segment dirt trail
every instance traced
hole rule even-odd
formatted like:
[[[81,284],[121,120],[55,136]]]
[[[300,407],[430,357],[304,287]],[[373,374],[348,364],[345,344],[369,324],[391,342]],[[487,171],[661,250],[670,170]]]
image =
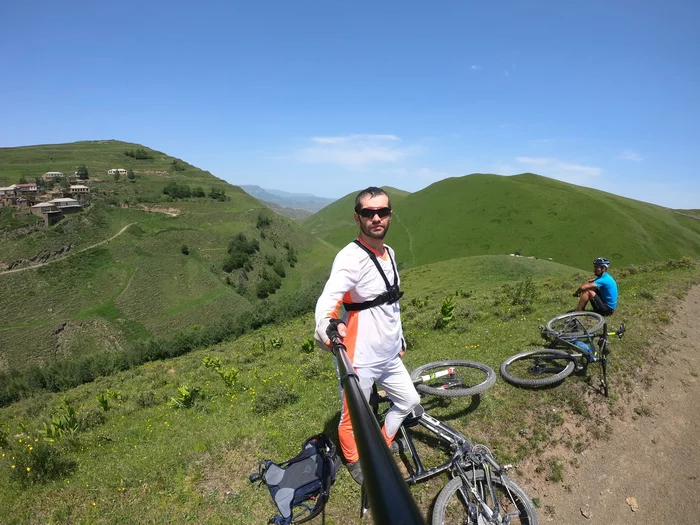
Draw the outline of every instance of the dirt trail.
[[[612,420],[613,433],[610,440],[597,442],[579,455],[579,468],[568,468],[563,482],[539,487],[532,492],[554,513],[539,511],[542,523],[606,525],[666,525],[698,525],[700,521],[700,388],[700,285],[689,292],[668,328],[655,346],[668,351],[660,355],[660,364],[655,371],[655,380],[649,388],[638,385],[640,406],[649,407],[636,414],[631,410],[621,418]]]
[[[134,223],[130,223],[119,230],[116,234],[109,238],[73,252],[69,252],[63,256],[54,258],[46,262],[25,267],[4,271],[0,271],[0,275],[20,272],[38,268],[66,258],[75,253],[80,253],[91,249],[111,241],[126,231]]]

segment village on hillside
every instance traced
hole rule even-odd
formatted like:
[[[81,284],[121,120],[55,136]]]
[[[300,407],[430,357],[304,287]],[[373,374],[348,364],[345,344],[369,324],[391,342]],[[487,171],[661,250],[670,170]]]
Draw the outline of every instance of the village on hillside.
[[[69,175],[62,172],[54,171],[46,172],[33,183],[27,182],[24,176],[19,183],[4,187],[0,187],[0,208],[15,208],[14,216],[31,214],[42,218],[45,226],[54,225],[67,215],[82,211],[90,199],[90,189],[86,184],[90,182],[87,176],[87,169],[83,172],[79,170]],[[107,171],[109,175],[120,175],[127,176],[127,169],[115,168]]]

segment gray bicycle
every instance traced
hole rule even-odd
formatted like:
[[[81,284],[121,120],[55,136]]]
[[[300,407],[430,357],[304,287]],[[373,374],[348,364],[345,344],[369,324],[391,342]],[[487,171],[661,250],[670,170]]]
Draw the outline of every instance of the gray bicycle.
[[[595,312],[583,311],[559,315],[540,327],[542,337],[547,341],[550,348],[530,350],[513,355],[501,364],[500,373],[505,380],[514,385],[528,387],[542,387],[560,383],[575,371],[585,373],[590,363],[600,363],[602,371],[601,389],[606,398],[609,394],[607,375],[607,360],[610,352],[608,346],[609,336],[616,336],[621,339],[626,330],[624,323],[615,331],[608,332],[608,326],[603,317]]]

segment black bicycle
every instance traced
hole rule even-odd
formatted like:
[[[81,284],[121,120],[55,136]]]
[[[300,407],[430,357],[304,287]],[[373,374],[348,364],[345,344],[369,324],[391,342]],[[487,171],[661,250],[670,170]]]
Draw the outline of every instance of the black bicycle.
[[[559,315],[540,327],[542,337],[547,341],[550,348],[530,350],[513,355],[502,363],[500,370],[503,379],[515,385],[529,387],[542,387],[559,383],[575,371],[585,373],[589,364],[600,363],[602,371],[601,386],[603,394],[607,397],[609,393],[607,377],[607,361],[609,353],[608,340],[609,336],[616,335],[621,339],[625,332],[625,325],[621,324],[616,331],[609,332],[604,318],[595,312],[583,311]]]
[[[462,524],[475,525],[498,524],[517,524],[538,525],[538,517],[534,505],[523,489],[506,474],[510,466],[499,464],[486,446],[472,443],[465,435],[430,415],[420,405],[404,421],[400,428],[399,441],[405,447],[402,453],[410,459],[411,473],[405,480],[410,486],[446,472],[451,479],[436,498],[432,516],[432,525]],[[467,361],[441,361],[421,366],[410,372],[420,396],[462,397],[479,395],[492,386],[497,378],[491,368],[483,364]],[[449,459],[440,465],[426,468],[418,453],[413,433],[418,425],[437,437],[449,452]],[[379,404],[390,401],[375,387],[369,401],[376,415],[380,419]]]

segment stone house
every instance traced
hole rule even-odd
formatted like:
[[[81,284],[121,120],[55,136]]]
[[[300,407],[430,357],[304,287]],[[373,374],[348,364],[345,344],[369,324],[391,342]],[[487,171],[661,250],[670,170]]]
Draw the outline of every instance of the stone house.
[[[64,176],[64,172],[59,172],[51,171],[43,174],[42,179],[47,182],[52,181],[53,181],[57,179],[65,177]]]

